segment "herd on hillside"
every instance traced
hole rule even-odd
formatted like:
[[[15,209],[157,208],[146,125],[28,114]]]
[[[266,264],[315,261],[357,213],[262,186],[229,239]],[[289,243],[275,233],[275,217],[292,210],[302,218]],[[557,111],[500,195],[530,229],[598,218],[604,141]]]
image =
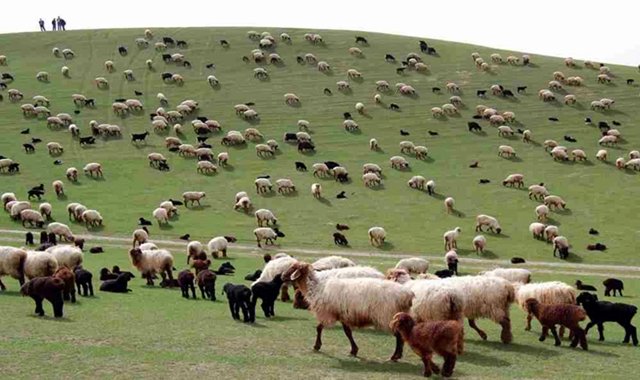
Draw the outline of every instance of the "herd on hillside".
[[[527,314],[527,330],[534,316],[542,325],[541,342],[550,330],[558,346],[565,327],[571,331],[571,345],[587,349],[586,332],[596,324],[603,341],[603,322],[618,322],[625,330],[624,342],[638,344],[636,329],[630,322],[637,310],[636,306],[599,300],[594,293],[584,292],[578,295],[576,290],[596,291],[592,286],[578,282],[575,288],[558,281],[530,283],[531,272],[518,268],[500,268],[473,276],[457,276],[457,241],[463,229],[457,227],[443,234],[446,269],[428,275],[429,262],[421,258],[403,259],[385,274],[342,257],[330,256],[309,264],[285,254],[265,255],[265,267],[246,277],[252,286],[228,283],[223,286],[233,318],[253,323],[258,298],[266,319],[275,315],[275,299],[289,300],[288,287],[295,286],[294,307],[308,309],[318,318],[314,350],[321,349],[323,328],[340,322],[351,345],[351,355],[357,355],[359,349],[352,336],[352,329],[368,326],[392,332],[397,341],[391,360],[400,360],[405,342],[423,359],[425,376],[440,372],[444,376],[451,376],[458,355],[464,352],[462,319],[485,341],[488,335],[476,325],[476,319],[490,319],[501,326],[501,341],[506,344],[512,341],[509,307],[515,301]],[[62,317],[64,300],[75,302],[75,287],[82,296],[93,296],[92,273],[82,267],[85,239],[74,235],[68,225],[52,221],[52,204],[44,202],[33,210],[30,200],[44,196],[44,184],[29,189],[26,202],[8,191],[2,195],[2,204],[12,218],[32,227],[44,228],[37,250],[0,246],[0,276],[6,275],[19,279],[22,293],[35,299],[37,314],[44,315],[43,300],[52,302],[55,317]],[[234,273],[233,265],[225,263],[213,271],[204,244],[192,240],[187,246],[187,263],[191,269],[180,271],[174,280],[174,255],[149,241],[148,220],[140,218],[141,229],[134,230],[130,261],[150,286],[159,274],[165,287],[179,287],[184,298],[196,297],[196,283],[203,298],[215,301],[216,276]],[[156,94],[160,107],[150,114],[151,127],[155,133],[176,133],[165,138],[166,150],[197,159],[196,171],[208,175],[229,164],[230,154],[224,151],[215,156],[207,138],[224,130],[220,122],[198,115],[200,103],[189,98],[168,111],[169,99],[164,93]],[[93,145],[98,137],[108,140],[122,136],[121,126],[90,121],[90,135],[84,135],[69,113],[51,114],[49,98],[37,95],[19,107],[25,118],[45,118],[47,127],[53,130],[67,130],[80,146]],[[566,259],[570,245],[557,226],[543,224],[553,209],[565,209],[566,203],[560,196],[551,194],[543,183],[529,186],[529,198],[543,202],[534,210],[537,221],[528,227],[533,237],[553,243],[554,253]],[[284,64],[284,60],[275,50],[278,44],[294,44],[290,34],[282,33],[277,40],[269,33],[251,32],[247,36],[259,45],[241,60],[247,64],[256,64],[252,75],[259,81],[269,80],[270,70]],[[518,124],[515,113],[477,104],[473,118],[496,127],[499,136],[510,139],[518,132],[524,144],[534,142],[532,130],[513,129]],[[272,158],[280,148],[276,139],[267,140],[255,126],[242,131],[228,131],[220,140],[224,147],[254,142],[257,157]],[[547,87],[537,93],[542,102],[557,102],[556,94],[564,93],[563,104],[575,107],[579,99],[564,88],[584,86],[585,79],[555,71]],[[163,202],[151,213],[160,225],[168,223],[177,212],[177,206],[196,207],[207,195],[201,191],[185,191],[180,202],[172,199]],[[272,210],[260,209],[254,212],[258,226],[253,232],[258,245],[270,244],[286,235],[276,227],[278,221]],[[400,110],[398,103],[385,104],[384,95],[418,96],[412,85],[377,80],[373,104],[394,111]],[[165,37],[153,44],[165,64],[190,69],[192,65],[183,52],[165,53],[169,48],[188,49],[188,42]],[[432,117],[444,119],[458,115],[464,106],[461,86],[449,81],[443,85],[451,95],[447,104],[431,108]],[[503,65],[531,65],[531,57],[491,55],[488,63],[477,53],[471,54],[478,71],[495,72]],[[133,273],[102,268],[100,289],[109,292],[127,292]],[[310,135],[311,123],[302,119],[297,122],[298,131],[285,133],[283,142],[295,144],[302,155],[317,148]],[[104,221],[100,212],[75,202],[67,206],[69,219],[86,225],[88,229],[100,227]],[[588,160],[584,149],[570,149],[549,138],[542,145],[555,161]],[[350,182],[349,171],[335,161],[313,163],[313,176]],[[409,53],[395,70],[398,76],[431,72],[419,53]],[[119,98],[112,105],[112,111],[118,116],[139,115],[146,109],[139,99]],[[365,187],[382,186],[382,167],[373,163],[364,163],[361,178]],[[233,236],[216,236],[206,246],[212,258],[226,257],[228,244],[238,240]],[[604,120],[598,122],[600,145],[617,145],[623,135]],[[502,228],[496,217],[482,214],[476,217],[475,231],[501,234]],[[609,67],[585,61],[583,66],[597,71],[595,81],[605,87],[616,78]],[[407,140],[399,143],[400,154],[426,160],[429,149]],[[235,115],[253,125],[261,118],[253,103],[234,105]],[[364,73],[348,68],[346,80],[337,81],[335,92],[351,93],[351,84],[364,81]],[[330,64],[309,53],[296,57],[296,64],[314,66],[322,73],[333,72]],[[614,160],[617,169],[640,170],[640,153],[636,150]],[[407,187],[435,195],[435,181],[416,175],[407,180]],[[53,48],[53,56],[69,61],[61,69],[62,78],[71,78],[70,66],[76,54],[71,48]],[[487,90],[476,90],[477,97],[516,97],[513,91],[495,83]],[[77,115],[86,107],[97,108],[96,100],[79,93],[70,95]],[[359,35],[347,54],[363,60],[370,41]],[[162,171],[170,171],[169,160],[160,152],[148,154],[149,166]],[[254,206],[247,192],[237,192],[232,208],[249,213]],[[371,246],[383,247],[387,231],[376,225],[367,231]],[[605,114],[615,105],[614,99],[604,98],[591,101],[591,111]],[[254,181],[257,194],[275,191],[269,176],[261,176]],[[297,190],[290,178],[276,179],[276,192],[285,195]],[[159,76],[164,83],[185,86],[184,75],[166,71]],[[347,133],[357,133],[361,128],[350,112],[345,112],[342,126]],[[604,281],[605,296],[624,290],[622,280],[611,278]],[[0,156],[0,172],[19,173],[19,162]],[[103,166],[94,161],[82,167],[86,176],[104,177]],[[504,186],[524,187],[524,175],[514,172],[501,181]],[[138,49],[148,49],[156,37],[148,30],[134,41]],[[406,157],[399,155],[389,158],[390,168],[401,171],[410,167]],[[337,245],[347,245],[346,226],[338,224],[332,238]],[[183,141],[184,123],[189,121],[197,137],[197,146]],[[471,242],[478,255],[488,246],[486,236],[476,235]],[[285,106],[300,107],[303,100],[293,92],[283,95]],[[56,157],[64,154],[63,144],[53,141],[46,144],[49,155]],[[512,160],[517,152],[511,145],[499,145],[498,155]],[[313,46],[326,44],[320,34],[305,34],[303,39]],[[11,87],[7,91],[9,101],[16,104],[25,98],[22,92]],[[420,40],[420,53],[437,58],[437,49]],[[132,144],[143,144],[150,132],[131,133]],[[311,184],[311,196],[321,200],[324,196],[321,183]],[[33,153],[41,139],[33,138],[22,146],[27,154]],[[78,182],[79,169],[71,167],[65,171],[68,182]],[[93,80],[97,89],[109,89],[109,81],[105,76]],[[454,198],[444,198],[445,212],[456,214]],[[64,196],[64,183],[58,179],[51,184],[57,196]],[[221,81],[213,74],[206,76],[206,83],[213,88],[221,87]],[[368,115],[367,105],[358,101],[353,108],[358,115]],[[2,91],[15,79],[11,73],[2,73]],[[468,123],[470,133],[482,133],[482,127],[476,120]],[[36,73],[36,81],[48,82],[54,78],[44,71]],[[106,74],[117,72],[114,60],[104,62]],[[125,81],[136,81],[133,69],[122,70]],[[371,138],[368,148],[374,152],[382,149],[377,139]],[[431,360],[434,352],[444,357],[442,369]],[[608,161],[608,152],[603,148],[594,155],[599,160]],[[305,162],[295,161],[295,170],[308,171]],[[156,63],[149,58],[145,68],[155,72]],[[118,55],[126,56],[130,48],[117,46]],[[7,66],[10,58],[0,54],[0,66]],[[569,69],[578,64],[569,57],[564,62]],[[584,331],[578,324],[589,316],[590,321]],[[396,58],[387,52],[385,62],[396,63]],[[526,93],[526,86],[517,86],[516,94]],[[224,50],[231,47],[227,40],[219,41]],[[33,235],[28,232],[26,244],[33,244]],[[602,243],[587,248],[605,250]],[[323,88],[324,95],[332,95],[332,88]],[[566,142],[577,142],[572,136],[565,136]],[[58,245],[58,238],[73,245]],[[626,79],[626,84],[633,87],[634,79]],[[443,91],[438,87],[432,87],[434,94]],[[514,264],[525,261],[519,258],[512,258]],[[593,125],[590,115],[584,121]],[[213,62],[205,68],[215,70]]]

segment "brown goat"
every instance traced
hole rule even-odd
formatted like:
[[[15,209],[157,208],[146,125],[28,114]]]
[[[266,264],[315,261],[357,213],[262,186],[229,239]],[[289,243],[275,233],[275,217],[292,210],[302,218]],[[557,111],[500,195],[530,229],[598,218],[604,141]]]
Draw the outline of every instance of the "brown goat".
[[[579,322],[585,320],[587,316],[586,312],[579,306],[571,304],[542,304],[536,299],[530,298],[525,301],[526,310],[535,316],[542,326],[542,332],[539,341],[544,341],[550,329],[555,339],[555,346],[561,346],[561,341],[555,327],[558,324],[569,329],[571,333],[572,339],[570,346],[575,347],[579,344],[584,350],[588,349],[585,331],[580,327]]]
[[[452,375],[459,350],[459,345],[463,340],[463,328],[460,321],[429,321],[418,323],[407,313],[402,312],[396,314],[390,324],[391,330],[395,333],[399,333],[404,341],[409,344],[413,351],[421,357],[424,365],[423,375],[428,378],[433,373],[440,374],[440,368],[434,363],[432,359],[434,352],[443,357],[444,361],[442,372],[442,377],[448,377]]]
[[[53,275],[53,277],[63,280],[64,284],[63,295],[63,299],[66,301],[70,300],[73,304],[76,302],[75,277],[73,273],[69,269],[65,267],[60,267]]]
[[[204,260],[198,259],[194,260],[191,265],[192,268],[195,268],[196,272],[196,275],[202,271],[208,269],[211,263],[211,261],[207,259]]]

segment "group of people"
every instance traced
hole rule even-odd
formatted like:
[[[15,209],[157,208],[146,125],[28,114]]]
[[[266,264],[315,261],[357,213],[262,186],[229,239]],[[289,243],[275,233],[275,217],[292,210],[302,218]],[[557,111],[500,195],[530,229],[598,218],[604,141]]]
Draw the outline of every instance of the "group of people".
[[[65,31],[66,29],[66,22],[65,20],[58,16],[57,18],[53,18],[51,22],[53,31],[60,30]],[[45,21],[41,18],[39,20],[40,31],[46,31],[45,25]]]

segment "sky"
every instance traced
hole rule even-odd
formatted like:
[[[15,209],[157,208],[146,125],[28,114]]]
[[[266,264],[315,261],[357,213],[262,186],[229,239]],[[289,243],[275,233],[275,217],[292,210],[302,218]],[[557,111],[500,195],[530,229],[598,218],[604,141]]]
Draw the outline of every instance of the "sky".
[[[640,4],[632,0],[536,0],[530,1],[508,0],[462,0],[433,2],[428,0],[405,0],[401,1],[377,0],[259,0],[210,0],[206,1],[190,0],[181,7],[180,2],[129,0],[72,1],[68,0],[29,0],[27,6],[20,2],[5,0],[2,5],[3,18],[0,24],[0,34],[38,30],[38,18],[45,18],[47,30],[51,27],[51,19],[59,15],[66,20],[68,29],[120,28],[135,27],[241,26],[256,27],[290,27],[314,29],[344,29],[388,33],[477,44],[497,48],[539,54],[637,66],[640,62],[640,40],[637,26]]]

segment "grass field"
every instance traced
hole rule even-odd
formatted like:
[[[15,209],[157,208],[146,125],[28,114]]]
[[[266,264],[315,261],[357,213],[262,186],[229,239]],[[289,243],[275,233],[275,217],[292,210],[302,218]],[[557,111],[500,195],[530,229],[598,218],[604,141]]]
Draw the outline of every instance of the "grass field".
[[[320,31],[327,45],[316,47],[303,40],[304,31],[290,29],[293,45],[279,44],[275,50],[285,61],[284,67],[267,66],[271,79],[262,83],[252,77],[254,65],[241,62],[256,46],[241,28],[190,28],[155,30],[156,38],[167,35],[190,42],[188,49],[179,49],[192,64],[191,69],[164,64],[154,49],[138,50],[133,41],[144,29],[0,35],[0,55],[8,56],[8,65],[0,68],[16,77],[8,86],[23,91],[27,103],[34,94],[49,97],[52,112],[74,113],[70,94],[81,93],[96,100],[96,109],[83,108],[73,121],[88,135],[90,119],[122,126],[123,139],[99,139],[95,147],[83,148],[65,131],[50,131],[43,120],[23,118],[19,103],[0,102],[0,154],[22,163],[19,175],[0,174],[0,192],[12,191],[24,200],[28,189],[43,182],[56,219],[65,223],[68,202],[79,202],[102,213],[105,227],[89,231],[81,224],[69,223],[75,234],[95,234],[97,238],[128,237],[140,216],[151,219],[151,212],[163,199],[178,199],[184,190],[206,191],[203,207],[186,209],[165,228],[151,227],[151,239],[175,239],[185,233],[204,242],[217,235],[235,235],[243,249],[229,249],[238,275],[217,280],[218,294],[224,282],[242,282],[244,275],[262,266],[261,252],[245,249],[254,244],[254,216],[232,211],[234,194],[247,190],[255,207],[273,210],[286,236],[277,249],[290,252],[335,250],[331,236],[335,223],[349,223],[347,254],[364,254],[355,261],[385,269],[393,265],[400,254],[442,256],[442,232],[459,225],[464,230],[459,244],[463,271],[471,273],[518,255],[528,260],[554,262],[551,245],[531,239],[528,229],[538,203],[527,198],[527,191],[501,187],[502,179],[512,173],[524,173],[526,185],[542,182],[568,202],[567,210],[552,213],[552,221],[573,244],[569,264],[534,269],[534,281],[561,280],[572,284],[577,278],[599,287],[606,275],[625,279],[626,303],[640,304],[639,258],[635,251],[640,234],[637,224],[638,172],[615,169],[614,160],[640,147],[640,131],[636,128],[638,87],[625,85],[627,77],[640,81],[636,68],[610,66],[616,77],[611,85],[596,84],[596,70],[564,67],[561,58],[532,56],[532,66],[495,65],[493,74],[477,72],[470,56],[476,50],[488,61],[490,53],[515,54],[477,46],[428,40],[438,51],[438,57],[424,56],[431,72],[396,75],[395,65],[384,62],[386,52],[400,59],[418,50],[418,39],[369,33],[362,60],[348,55],[356,32]],[[394,342],[390,336],[367,330],[354,332],[361,358],[349,358],[347,341],[340,328],[328,330],[321,354],[312,352],[315,322],[309,313],[278,302],[275,319],[266,322],[260,311],[253,327],[231,321],[226,301],[183,301],[178,291],[146,287],[139,277],[130,284],[133,294],[101,294],[66,307],[64,320],[33,317],[33,301],[19,297],[16,280],[5,279],[8,289],[0,298],[4,330],[0,338],[0,374],[17,378],[161,378],[223,374],[229,378],[385,378],[420,375],[422,365],[409,349],[400,363],[386,363]],[[497,326],[485,320],[479,322],[490,336],[484,343],[471,331],[466,331],[466,349],[453,375],[460,378],[629,378],[639,371],[637,348],[622,345],[622,328],[606,326],[606,343],[597,342],[592,330],[589,353],[537,341],[538,323],[532,332],[523,332],[524,314],[513,306],[514,345],[499,344]],[[152,129],[147,114],[157,108],[156,92],[165,93],[172,107],[189,98],[200,102],[199,115],[220,121],[224,132],[252,126],[235,116],[233,105],[253,101],[261,119],[257,126],[267,139],[281,140],[285,132],[297,131],[296,120],[309,119],[317,154],[300,155],[294,146],[282,142],[275,159],[257,159],[253,142],[242,148],[220,146],[221,133],[210,138],[215,153],[229,150],[231,166],[210,177],[196,174],[196,160],[180,157],[164,148],[164,134],[151,134],[146,145],[133,146],[128,134]],[[466,127],[478,103],[516,112],[519,128],[533,130],[534,144],[498,137],[496,130],[481,120],[485,134],[471,134]],[[567,89],[580,99],[576,107],[541,102],[537,95],[557,70],[585,78],[586,86]],[[504,234],[488,234],[487,264],[463,261],[477,256],[470,250],[475,216],[482,213],[499,218]],[[595,161],[599,128],[583,124],[587,115],[595,121],[620,121],[624,141],[609,150],[609,162]],[[334,159],[348,169],[354,181],[344,184],[294,171],[295,160],[307,164]],[[103,163],[104,181],[82,176],[76,185],[65,181],[66,198],[55,199],[50,183],[63,178],[67,166],[81,168],[90,161]],[[432,94],[431,87],[444,87],[451,80],[463,88],[461,116],[437,120],[431,117],[430,108],[448,103],[449,93]],[[419,91],[416,99],[384,93],[384,104],[399,103],[401,113],[374,104],[375,80],[409,83]],[[402,139],[428,146],[430,158],[422,162],[407,156],[412,169],[402,172],[391,169],[387,160],[398,153]],[[299,192],[291,196],[255,194],[253,180],[260,174],[293,179]],[[86,267],[95,273],[103,266],[130,267],[124,245],[106,245],[106,254],[85,256]],[[572,149],[583,148],[589,156],[588,163],[554,162],[540,144],[551,138]],[[143,91],[144,115],[116,117],[110,107],[115,98],[134,98],[134,90]],[[528,86],[528,91],[513,100],[475,97],[475,89],[487,89],[495,82],[515,91],[516,86]],[[362,163],[377,163],[384,169],[384,186],[378,190],[366,189],[360,179]],[[407,188],[406,180],[418,174],[437,182],[435,197]],[[352,93],[345,95],[334,89],[350,67],[361,71],[365,80],[351,83]],[[294,57],[310,52],[333,67],[330,76],[309,65],[298,65]],[[366,230],[375,225],[384,226],[388,239],[382,251],[370,247]],[[146,154],[159,151],[169,158],[170,172],[160,172],[148,167]],[[342,112],[351,111],[363,132],[351,135],[342,128]],[[590,101],[605,97],[615,99],[613,110],[603,113],[588,110]],[[166,70],[184,75],[185,86],[165,85],[159,77]],[[62,157],[49,157],[44,143],[57,140],[66,148]],[[518,160],[505,160],[495,154],[502,143],[516,148]],[[67,61],[51,56],[52,47],[74,49],[77,58]],[[317,202],[309,192],[310,184],[321,181],[326,199]],[[459,216],[445,214],[442,199],[454,196]],[[283,93],[295,92],[303,103],[297,108],[284,105]],[[32,137],[42,138],[34,154],[25,154],[21,145]],[[6,213],[0,220],[0,229],[22,230]],[[97,90],[91,81],[100,75],[109,79],[110,90]],[[598,241],[609,246],[606,252],[587,252],[586,245]],[[184,269],[183,249],[172,246],[178,270]],[[573,264],[623,264],[627,270],[580,266]],[[186,119],[183,141],[195,144],[195,135]],[[212,73],[221,81],[220,89],[212,89],[205,80]],[[376,137],[384,151],[370,152],[367,141]],[[15,234],[1,234],[2,244],[18,245]],[[133,69],[137,81],[127,83],[121,74],[124,69]],[[50,84],[35,81],[38,71],[50,72]],[[368,118],[355,113],[355,102],[367,105]],[[103,65],[108,58],[115,62],[116,72],[108,75]],[[128,45],[129,56],[118,56],[117,45]],[[145,60],[153,58],[157,71],[146,71]],[[60,67],[70,66],[71,79],[62,78]],[[566,133],[578,139],[576,144],[562,141]],[[597,238],[586,234],[591,226],[601,232]],[[334,198],[342,189],[348,193],[346,201]],[[230,49],[220,47],[218,39],[229,40]],[[478,185],[479,178],[490,178],[491,184]],[[325,87],[333,89],[333,96],[322,95]],[[477,159],[479,169],[467,167]],[[32,135],[18,134],[29,127]],[[204,67],[215,62],[215,71]],[[412,133],[401,137],[400,129]]]

